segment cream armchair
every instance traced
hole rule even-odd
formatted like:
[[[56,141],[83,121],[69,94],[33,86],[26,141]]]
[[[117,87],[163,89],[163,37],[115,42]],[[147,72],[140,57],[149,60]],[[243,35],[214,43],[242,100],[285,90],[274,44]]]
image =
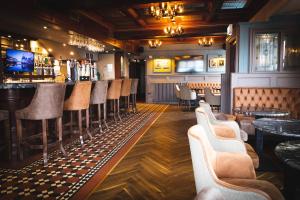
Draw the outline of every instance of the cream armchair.
[[[214,149],[214,150],[224,152],[232,152],[248,154],[251,157],[254,167],[257,168],[259,167],[259,158],[255,151],[254,150],[250,145],[243,142],[238,136],[235,138],[230,138],[222,136],[217,135],[213,126],[210,121],[208,116],[204,108],[203,107],[199,107],[195,110],[197,121],[197,123],[204,127],[206,131],[205,133],[207,133],[207,137],[209,140]],[[224,129],[223,127],[224,131],[226,131],[225,127]],[[237,123],[236,126],[238,127]],[[235,134],[238,135],[240,134]]]
[[[217,131],[230,132],[230,130],[227,130],[226,127],[228,127],[232,130],[234,131],[234,138],[245,141],[249,140],[248,139],[248,135],[244,130],[240,129],[240,128],[237,122],[233,121],[217,120],[211,109],[210,104],[209,104],[205,102],[199,102],[200,107],[205,111],[209,118],[210,123],[214,126],[216,132]],[[224,127],[225,125],[225,129]]]
[[[210,88],[204,88],[205,97],[205,101],[210,104],[210,105],[215,107],[219,109],[221,105],[221,96],[219,95],[214,95],[211,90]]]
[[[181,101],[180,92],[180,88],[178,84],[175,84],[175,95],[178,102],[178,106],[180,106]]]
[[[280,192],[275,186],[268,182],[254,179],[228,178],[218,178],[215,170],[217,163],[222,166],[222,162],[217,162],[217,157],[218,153],[213,149],[207,136],[210,134],[206,133],[206,128],[201,125],[195,125],[189,129],[188,134],[193,167],[196,189],[197,193],[206,188],[211,187],[220,190],[224,199],[229,200],[283,200],[284,198]],[[230,139],[229,142],[233,142]]]
[[[197,95],[195,91],[190,89],[185,85],[182,85],[180,88],[180,99],[183,101],[188,103],[188,107],[190,110],[191,106],[191,101],[196,101],[197,99]]]

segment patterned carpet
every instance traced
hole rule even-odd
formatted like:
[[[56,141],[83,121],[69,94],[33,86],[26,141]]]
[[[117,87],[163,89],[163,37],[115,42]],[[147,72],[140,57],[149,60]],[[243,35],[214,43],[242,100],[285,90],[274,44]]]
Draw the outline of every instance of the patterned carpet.
[[[0,199],[72,199],[77,199],[85,197],[105,176],[122,158],[135,143],[168,106],[165,105],[138,104],[138,112],[123,118],[123,122],[116,124],[113,122],[109,122],[109,129],[101,133],[95,135],[92,141],[86,140],[85,144],[82,148],[78,139],[64,147],[69,157],[64,157],[59,151],[55,151],[50,154],[48,167],[44,167],[42,159],[36,161],[27,166],[17,170],[11,169],[0,169]]]

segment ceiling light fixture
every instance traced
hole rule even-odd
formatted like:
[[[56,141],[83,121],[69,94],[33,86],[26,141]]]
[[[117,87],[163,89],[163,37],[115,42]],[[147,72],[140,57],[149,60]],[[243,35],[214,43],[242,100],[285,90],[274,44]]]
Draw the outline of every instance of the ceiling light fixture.
[[[49,28],[47,26],[43,26],[44,31],[45,30]]]
[[[168,2],[163,2],[156,6],[151,6],[150,8],[150,12],[152,16],[159,20],[159,19],[163,18],[167,18],[167,17],[171,19],[175,18],[177,15],[183,12],[183,5],[179,4],[172,4]]]
[[[164,32],[169,35],[172,36],[177,36],[181,35],[184,31],[182,26],[178,24],[174,21],[173,20],[172,24],[171,24],[167,27],[164,28]]]
[[[68,46],[64,43],[61,45],[64,47]]]
[[[198,40],[198,44],[201,46],[208,47],[212,46],[213,42],[213,38],[208,38],[210,39],[205,38],[201,38]]]
[[[13,36],[9,35],[6,37],[10,38]]]
[[[158,40],[149,40],[148,43],[149,47],[152,48],[156,48],[161,46],[162,45],[162,41]]]

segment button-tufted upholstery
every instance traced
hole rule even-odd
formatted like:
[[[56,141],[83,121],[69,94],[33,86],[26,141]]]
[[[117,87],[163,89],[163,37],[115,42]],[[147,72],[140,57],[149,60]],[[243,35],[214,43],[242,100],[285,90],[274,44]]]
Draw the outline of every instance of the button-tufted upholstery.
[[[186,84],[188,85],[187,86],[192,89],[202,89],[206,88],[215,89],[219,89],[221,88],[221,84],[216,82],[190,82]]]
[[[233,88],[233,108],[241,107],[248,108],[246,107],[263,108],[274,108],[282,110],[289,111],[290,113],[290,117],[300,119],[300,88]]]

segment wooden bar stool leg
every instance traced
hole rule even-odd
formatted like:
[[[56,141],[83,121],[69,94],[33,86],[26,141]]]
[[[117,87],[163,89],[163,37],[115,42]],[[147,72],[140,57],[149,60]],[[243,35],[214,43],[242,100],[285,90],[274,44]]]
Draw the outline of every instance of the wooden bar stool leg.
[[[70,130],[72,134],[73,132],[73,113],[74,112],[70,111]]]
[[[43,157],[44,165],[46,166],[48,163],[48,156],[47,149],[48,151],[47,146],[47,120],[43,119],[42,122],[42,129],[43,145]]]
[[[105,103],[103,104],[104,108],[103,110],[104,114],[104,124],[108,130],[108,126],[106,121],[107,117],[107,104]]]
[[[17,137],[17,147],[19,155],[19,159],[22,160],[23,160],[23,143],[22,139],[23,141],[22,136],[22,123],[20,119],[17,119],[16,121]]]
[[[64,156],[65,156],[67,155],[65,150],[63,146],[62,139],[62,117],[56,119],[56,123],[58,134],[59,143],[59,147]]]
[[[122,121],[121,117],[120,116],[120,101],[121,100],[117,99],[117,114],[120,121]]]
[[[103,133],[101,122],[102,124],[101,115],[101,104],[96,105],[98,106],[98,122],[99,124],[98,125],[101,133],[102,131]]]
[[[82,114],[80,109],[78,112],[78,121],[79,131],[80,137],[79,135],[80,139],[80,142],[83,147],[83,141],[82,126]]]
[[[135,111],[133,112],[137,112],[136,99],[136,94],[134,94],[134,109]]]
[[[127,112],[129,115],[130,111],[130,96],[131,95],[127,96]]]
[[[117,122],[116,115],[116,104],[115,106],[116,102],[115,104],[115,99],[113,99],[113,110],[114,118],[115,122]]]
[[[89,129],[89,109],[86,109],[86,131],[90,139],[92,140],[92,138],[93,138]]]

